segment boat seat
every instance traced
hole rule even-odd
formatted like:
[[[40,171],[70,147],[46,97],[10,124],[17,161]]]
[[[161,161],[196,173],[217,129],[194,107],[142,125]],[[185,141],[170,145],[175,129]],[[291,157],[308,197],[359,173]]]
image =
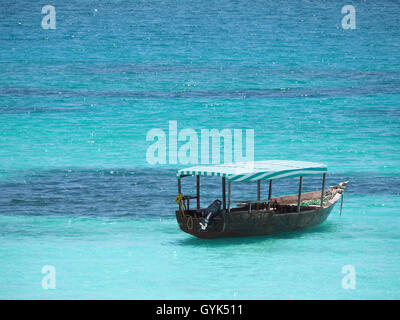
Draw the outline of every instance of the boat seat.
[[[252,208],[254,204],[268,204],[269,202],[269,200],[267,199],[263,199],[261,200],[254,200],[236,201],[231,201],[233,202],[239,207],[249,207],[249,213],[251,213]]]
[[[190,201],[191,199],[195,199],[199,198],[196,196],[192,196],[184,195],[183,198],[184,201],[186,201],[186,204],[187,210],[190,210]]]

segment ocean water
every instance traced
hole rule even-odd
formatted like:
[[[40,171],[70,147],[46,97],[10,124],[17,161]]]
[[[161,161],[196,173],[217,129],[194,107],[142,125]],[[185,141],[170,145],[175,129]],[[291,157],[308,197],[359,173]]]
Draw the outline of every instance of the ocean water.
[[[392,299],[400,299],[400,3],[396,1],[351,1],[356,10],[356,30],[344,30],[341,25],[343,1],[120,1],[51,1],[56,10],[56,30],[44,30],[41,26],[43,3],[17,0],[1,2],[0,14],[0,299]],[[146,141],[147,132],[155,128],[168,132],[169,120],[178,122],[178,129],[254,129],[255,159],[286,159],[319,162],[329,165],[328,185],[348,180],[342,215],[335,209],[325,223],[309,230],[265,237],[201,240],[181,232],[175,220],[176,170],[187,165],[170,163],[153,165],[147,161],[146,152],[152,142]],[[202,179],[202,206],[220,196],[220,179]],[[42,271],[45,265],[55,266],[56,289],[42,289]],[[296,193],[298,179],[277,181],[273,195]],[[255,197],[256,184],[243,183],[234,186],[233,197]],[[343,266],[352,265],[357,275],[354,289],[343,289]],[[305,192],[320,187],[321,177],[304,177]],[[194,179],[183,180],[184,193],[194,192]]]

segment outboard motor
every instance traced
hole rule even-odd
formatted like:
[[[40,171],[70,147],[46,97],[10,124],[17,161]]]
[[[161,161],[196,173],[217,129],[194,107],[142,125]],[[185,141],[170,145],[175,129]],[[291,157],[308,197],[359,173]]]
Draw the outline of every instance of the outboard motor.
[[[219,200],[215,200],[209,205],[205,211],[204,216],[205,218],[204,223],[200,222],[201,230],[206,230],[208,226],[208,225],[212,220],[213,218],[219,214],[221,206],[221,201]]]

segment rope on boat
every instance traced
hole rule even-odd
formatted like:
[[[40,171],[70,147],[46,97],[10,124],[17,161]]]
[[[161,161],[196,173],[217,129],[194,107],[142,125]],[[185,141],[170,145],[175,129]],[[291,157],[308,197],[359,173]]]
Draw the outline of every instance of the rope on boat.
[[[183,195],[180,193],[178,193],[178,194],[175,201],[177,204],[179,201],[179,208],[182,215],[185,216],[185,212],[186,208],[183,198]]]
[[[179,208],[181,213],[183,217],[188,217],[186,223],[188,230],[192,230],[193,228],[193,224],[194,224],[192,216],[188,214],[186,216],[185,212],[186,208],[184,200],[184,196],[180,193],[178,193],[178,194],[175,201],[177,204],[179,201]]]
[[[192,216],[189,215],[187,221],[187,226],[188,230],[192,230],[193,228],[193,220]]]

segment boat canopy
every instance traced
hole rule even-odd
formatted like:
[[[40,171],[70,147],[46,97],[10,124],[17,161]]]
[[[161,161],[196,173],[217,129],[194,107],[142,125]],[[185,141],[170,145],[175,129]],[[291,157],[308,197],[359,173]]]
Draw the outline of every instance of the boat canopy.
[[[177,172],[177,178],[179,179],[183,176],[191,175],[198,176],[202,175],[207,176],[216,176],[225,177],[229,182],[240,181],[247,181],[270,180],[316,174],[322,174],[327,172],[327,166],[323,164],[301,161],[279,160],[266,160],[264,161],[240,162],[226,164],[214,165],[196,166],[182,169]]]

